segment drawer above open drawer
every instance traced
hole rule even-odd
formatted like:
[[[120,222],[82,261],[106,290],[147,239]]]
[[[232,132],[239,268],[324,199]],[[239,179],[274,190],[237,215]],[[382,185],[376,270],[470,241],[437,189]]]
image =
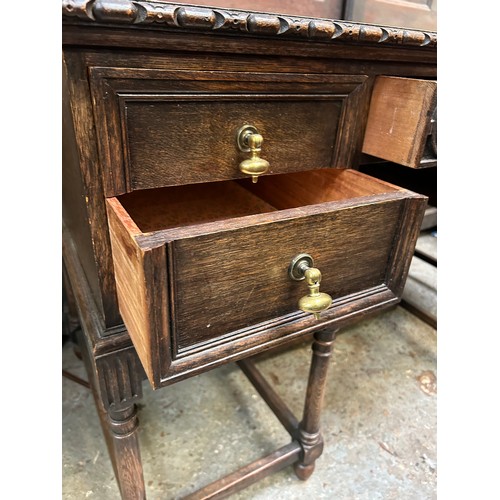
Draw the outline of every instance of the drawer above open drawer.
[[[248,176],[238,168],[251,154],[238,146],[238,132],[245,126],[252,126],[263,138],[261,157],[269,163],[268,175],[330,167],[349,168],[358,165],[368,111],[372,81],[367,75],[355,75],[173,70],[133,68],[95,68],[91,69],[90,76],[100,159],[102,166],[106,196],[114,196],[137,190],[242,178]]]
[[[319,169],[311,171],[263,177],[256,185],[248,179],[138,191],[107,200],[108,213],[120,311],[152,385],[159,387],[230,360],[235,360],[263,349],[281,344],[321,326],[342,324],[343,319],[363,315],[399,301],[426,204],[426,198],[352,170]],[[309,254],[322,274],[320,289],[333,297],[333,303],[317,318],[298,309],[299,299],[309,293],[305,283],[291,279],[289,269],[291,262],[299,254]]]

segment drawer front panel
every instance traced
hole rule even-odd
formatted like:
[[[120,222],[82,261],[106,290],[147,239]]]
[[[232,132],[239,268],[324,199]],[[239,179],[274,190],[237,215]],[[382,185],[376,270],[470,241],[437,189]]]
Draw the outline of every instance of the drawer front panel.
[[[175,96],[164,97],[162,102],[155,96],[139,102],[126,102],[127,148],[131,167],[129,183],[132,190],[143,189],[165,185],[178,185],[247,177],[237,169],[239,164],[249,157],[249,153],[241,152],[237,146],[237,132],[242,125],[249,124],[255,126],[264,139],[261,156],[270,163],[269,174],[282,173],[331,166],[343,99],[338,97],[310,96],[300,101],[294,95],[277,97],[269,95],[247,98],[214,95],[209,98],[194,97],[181,101]]]
[[[270,174],[329,167],[346,168],[358,165],[366,122],[372,81],[366,75],[351,75],[229,72],[217,71],[176,71],[121,68],[91,68],[90,76],[95,118],[98,130],[99,150],[107,196],[114,196],[137,190],[177,185],[243,178],[238,165],[250,157],[250,153],[240,152],[237,143],[237,131],[244,125],[253,125],[264,138],[260,156],[270,162]]]
[[[299,298],[307,293],[307,285],[291,280],[288,275],[288,265],[295,256],[301,253],[309,253],[314,259],[314,263],[322,272],[321,289],[336,299],[385,283],[386,268],[401,210],[402,200],[395,201],[352,208],[226,232],[219,234],[179,240],[170,244],[167,252],[171,253],[173,291],[172,303],[175,314],[172,325],[172,336],[176,343],[175,354],[180,355],[199,343],[217,339],[222,336],[229,338],[232,332],[296,311]]]

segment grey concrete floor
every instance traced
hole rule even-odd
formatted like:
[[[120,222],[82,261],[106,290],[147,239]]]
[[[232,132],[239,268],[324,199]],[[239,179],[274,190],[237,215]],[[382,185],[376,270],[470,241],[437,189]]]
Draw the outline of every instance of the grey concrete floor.
[[[290,466],[231,497],[237,499],[283,499],[424,500],[436,498],[436,331],[400,306],[345,330],[336,340],[322,417],[325,448],[312,477],[306,482],[298,481]],[[144,382],[144,397],[139,409],[141,449],[148,499],[176,499],[288,443],[290,438],[236,365],[228,365],[155,392]],[[120,498],[90,391],[63,377],[62,429],[63,463],[63,498],[67,500],[86,499],[110,500]],[[310,360],[310,345],[302,344],[259,361],[258,366],[296,415],[300,418]],[[84,378],[84,368],[74,354],[72,344],[63,347],[63,368]]]

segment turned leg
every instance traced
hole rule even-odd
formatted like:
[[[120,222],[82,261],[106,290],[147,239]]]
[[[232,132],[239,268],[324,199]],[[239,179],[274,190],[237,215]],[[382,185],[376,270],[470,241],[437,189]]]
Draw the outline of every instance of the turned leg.
[[[138,436],[138,423],[136,403],[142,396],[142,381],[143,371],[135,352],[132,348],[116,352],[96,359],[96,372],[99,389],[98,393],[101,422],[120,491],[123,500],[142,500],[146,498],[145,488]]]
[[[146,498],[145,486],[138,437],[138,421],[136,404],[142,397],[142,382],[144,374],[136,353],[132,347],[95,358],[90,354],[82,334],[79,340],[101,425],[119,489],[123,500],[142,500]]]
[[[313,351],[311,364],[304,407],[303,418],[299,426],[299,441],[303,450],[300,461],[296,462],[294,466],[295,473],[299,479],[306,480],[310,477],[314,469],[316,460],[321,454],[323,450],[323,440],[320,431],[320,417],[323,403],[328,367],[337,330],[329,331],[322,331],[314,333],[314,340],[312,346]]]
[[[123,500],[142,500],[146,498],[142,466],[137,432],[138,426],[138,422],[136,404],[130,406],[117,411],[108,410],[107,416],[108,420],[107,424],[110,431],[111,443],[115,473]]]

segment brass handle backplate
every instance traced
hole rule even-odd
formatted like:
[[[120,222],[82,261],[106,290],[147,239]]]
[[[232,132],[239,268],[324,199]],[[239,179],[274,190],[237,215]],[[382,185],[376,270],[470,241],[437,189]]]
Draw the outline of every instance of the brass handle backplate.
[[[298,303],[299,309],[305,312],[312,313],[316,319],[320,319],[320,313],[329,308],[332,302],[332,297],[324,292],[319,291],[321,276],[320,270],[314,267],[314,263],[312,257],[308,254],[298,254],[292,261],[289,267],[289,275],[291,279],[298,281],[305,280],[309,289],[308,295],[301,297]]]
[[[269,162],[259,157],[263,140],[262,134],[261,136],[253,125],[245,125],[238,130],[237,137],[237,144],[241,152],[251,152],[251,157],[243,161],[238,165],[241,172],[251,176],[253,184],[257,182],[258,176],[267,172],[269,168]]]

